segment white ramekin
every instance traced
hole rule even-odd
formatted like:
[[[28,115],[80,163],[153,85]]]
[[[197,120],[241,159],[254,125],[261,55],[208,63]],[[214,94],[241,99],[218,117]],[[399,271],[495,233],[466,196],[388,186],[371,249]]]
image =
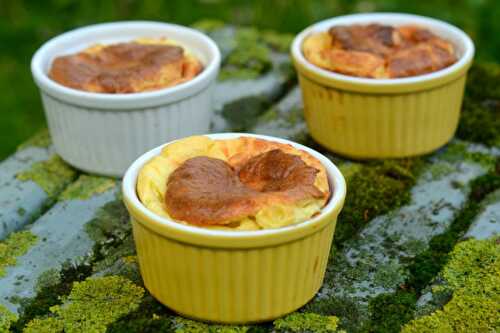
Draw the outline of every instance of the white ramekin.
[[[430,152],[442,146],[453,137],[458,124],[467,71],[472,61],[474,53],[474,46],[470,38],[461,30],[445,22],[427,17],[398,13],[369,13],[336,17],[313,24],[297,35],[291,47],[292,58],[298,73],[304,104],[304,113],[311,136],[325,147],[340,154],[355,158],[395,158],[419,155]],[[306,60],[302,52],[303,40],[312,33],[323,32],[333,26],[376,23],[396,26],[411,24],[422,26],[453,43],[457,50],[458,61],[452,65],[436,72],[406,78],[384,79],[362,78],[340,74],[317,67]]]
[[[32,57],[31,68],[34,79],[40,90],[51,136],[58,154],[71,165],[88,172],[104,175],[121,177],[131,162],[144,152],[162,143],[186,136],[208,132],[212,113],[212,91],[220,66],[220,53],[218,47],[210,38],[194,29],[167,23],[140,21],[130,21],[92,25],[67,32],[48,41]],[[55,57],[80,51],[93,44],[99,43],[106,44],[130,41],[142,37],[154,38],[165,37],[178,41],[204,64],[204,70],[197,76],[189,81],[176,86],[155,91],[129,94],[107,94],[86,92],[66,87],[50,79],[47,74]]]
[[[310,300],[321,287],[326,269],[337,217],[342,208],[346,192],[345,180],[335,165],[323,155],[305,146],[286,140],[268,136],[236,133],[206,135],[213,139],[232,139],[242,136],[250,136],[291,145],[310,154],[320,161],[326,169],[332,192],[331,198],[320,214],[305,222],[280,228],[254,231],[226,231],[207,229],[181,224],[151,212],[140,201],[136,192],[137,177],[144,164],[159,154],[164,145],[145,153],[132,164],[126,173],[122,184],[124,201],[131,216],[140,269],[145,286],[154,297],[175,311],[185,316],[208,321],[228,323],[244,323],[271,320],[295,310]]]

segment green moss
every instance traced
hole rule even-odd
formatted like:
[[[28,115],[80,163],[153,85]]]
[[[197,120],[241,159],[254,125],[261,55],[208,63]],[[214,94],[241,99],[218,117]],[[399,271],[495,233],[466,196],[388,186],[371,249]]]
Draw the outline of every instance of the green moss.
[[[314,313],[300,313],[296,312],[276,320],[275,319],[274,324],[276,331],[281,332],[306,333],[310,332],[319,333],[344,332],[338,329],[339,318],[334,316],[325,316]]]
[[[229,54],[222,67],[219,77],[220,80],[235,79],[254,79],[271,69],[272,65],[269,48],[261,39],[258,30],[251,28],[239,28],[236,33],[235,39],[236,45],[233,51]]]
[[[495,237],[488,240],[469,240],[458,244],[450,254],[450,259],[439,276],[446,282],[441,288],[453,291],[453,297],[442,309],[431,314],[417,319],[407,324],[402,332],[406,333],[427,332],[493,332],[500,328],[500,318],[498,314],[500,310],[500,237]]]
[[[340,171],[346,180],[346,182],[349,182],[355,174],[356,174],[362,170],[362,165],[357,163],[345,163],[338,165],[338,167]]]
[[[128,234],[124,239],[120,239],[115,236],[108,237],[110,243],[102,242],[97,248],[97,258],[93,268],[95,272],[100,272],[112,267],[119,260],[121,263],[115,273],[125,276],[133,280],[137,280],[136,276],[138,272],[137,267],[137,263],[132,263],[124,261],[123,258],[135,254],[135,244],[132,235]]]
[[[498,145],[500,142],[500,100],[494,101],[490,100],[482,101],[484,100],[476,101],[469,97],[465,97],[462,110],[462,115],[457,132],[457,137],[469,141],[478,142],[490,145]]]
[[[247,326],[217,325],[213,325],[188,319],[181,317],[176,317],[175,319],[176,333],[244,333],[249,332],[249,327]]]
[[[204,31],[205,32],[211,32],[215,30],[217,30],[224,27],[225,23],[224,22],[220,20],[210,19],[205,19],[198,21],[191,25],[193,28]]]
[[[109,242],[111,237],[117,237],[124,240],[126,236],[130,234],[131,230],[131,226],[129,220],[129,216],[125,206],[120,198],[115,198],[117,199],[107,203],[98,210],[92,220],[86,224],[86,230],[90,237],[96,242]]]
[[[59,271],[55,269],[50,269],[40,274],[40,275],[37,280],[36,287],[37,292],[42,292],[45,288],[49,288],[52,286],[59,284],[61,281],[61,276]]]
[[[415,294],[407,291],[399,291],[395,293],[382,294],[370,300],[369,304],[370,316],[369,331],[375,333],[395,333],[399,332],[404,323],[405,323],[412,319],[415,310],[416,298]]]
[[[447,175],[451,172],[453,172],[457,169],[450,164],[446,162],[439,161],[439,162],[434,163],[429,167],[428,171],[431,175],[433,179],[434,180],[438,180]]]
[[[26,324],[37,317],[45,316],[50,313],[50,308],[55,305],[61,304],[62,298],[70,293],[74,281],[79,281],[88,277],[92,272],[92,266],[85,262],[77,266],[70,263],[65,263],[56,277],[54,272],[44,273],[40,278],[36,287],[38,293],[34,298],[25,300],[21,304],[20,317],[13,327],[13,332],[22,332]]]
[[[118,320],[108,326],[107,333],[145,333],[168,332],[174,332],[173,318],[174,314],[167,308],[158,302],[150,295],[146,295],[137,309],[122,317]]]
[[[26,213],[26,209],[22,208],[24,207],[19,207],[17,210],[18,215],[21,217],[23,217]]]
[[[29,139],[22,144],[18,146],[18,151],[23,150],[30,147],[35,147],[46,148],[51,145],[52,142],[50,136],[48,129],[43,129],[38,132]]]
[[[496,63],[491,63],[485,62],[479,63],[475,62],[468,73],[468,78],[466,88],[466,93],[471,97],[477,99],[483,99],[487,98],[492,99],[500,99],[500,87],[497,82],[500,80],[500,65]]]
[[[25,254],[31,246],[35,244],[37,240],[37,237],[29,231],[22,231],[11,234],[6,240],[0,242],[0,278],[5,275],[5,267],[16,265],[16,258]]]
[[[88,199],[97,194],[102,193],[112,188],[116,185],[116,181],[110,178],[104,177],[93,176],[85,175],[81,175],[76,181],[71,184],[63,191],[59,197],[60,200],[76,200],[74,199],[84,200]]]
[[[225,60],[223,64],[218,79],[223,80],[233,79],[246,80],[254,79],[269,71],[273,66],[271,56],[272,50],[279,52],[287,52],[293,39],[293,35],[287,34],[283,34],[272,31],[262,31],[252,28],[237,28],[235,36],[235,47]],[[280,72],[288,76],[290,68],[290,65],[285,68],[279,68]]]
[[[363,165],[347,182],[348,191],[345,204],[338,221],[335,234],[335,242],[338,244],[351,237],[364,225],[373,218],[379,215],[384,214],[408,202],[410,198],[410,189],[415,183],[416,175],[420,169],[421,164],[421,160],[417,159],[409,159],[397,161],[387,161],[382,163],[368,164]]]
[[[0,305],[0,333],[8,333],[11,326],[11,324],[17,320],[17,316],[13,313],[11,312],[5,307],[1,304]]]
[[[457,291],[463,289],[464,294],[469,295],[478,296],[500,300],[500,237],[496,236],[486,240],[481,240],[471,239],[457,244],[451,254],[449,261],[445,266],[440,275],[447,283],[442,287],[453,291]]]
[[[96,244],[92,255],[81,261],[80,265],[65,264],[60,272],[46,272],[46,278],[40,279],[37,288],[39,290],[35,298],[26,301],[22,308],[20,320],[16,323],[14,332],[22,332],[27,323],[32,322],[33,329],[38,329],[44,325],[57,328],[62,320],[61,314],[54,314],[54,307],[65,310],[66,306],[60,303],[70,300],[74,282],[82,281],[96,271],[117,266],[117,270],[108,270],[105,274],[115,273],[126,276],[133,276],[134,282],[141,283],[140,277],[137,273],[137,263],[130,263],[130,258],[121,262],[121,256],[126,256],[136,253],[131,235],[131,229],[127,212],[119,196],[117,199],[105,205],[98,211],[93,219],[87,223],[87,231]],[[145,302],[139,299],[134,307],[124,318],[130,318],[127,322],[117,320],[116,325],[111,325],[115,332],[157,332],[153,329],[158,328],[157,331],[168,330],[171,320],[164,314],[169,312],[164,307],[150,297],[151,312],[146,311]],[[131,283],[129,279],[114,276],[113,279],[122,279]],[[146,322],[151,329],[143,329]],[[156,318],[156,313],[161,314],[161,318]],[[65,330],[70,329],[64,325]],[[152,317],[155,313],[154,322]]]
[[[409,266],[410,277],[408,281],[409,286],[419,292],[424,289],[442,268],[447,261],[451,250],[458,240],[469,227],[473,220],[480,211],[482,206],[481,201],[489,194],[500,188],[500,160],[498,160],[495,167],[491,168],[489,173],[479,177],[470,183],[471,190],[466,205],[455,218],[448,229],[444,233],[434,236],[429,242],[428,248],[419,254],[414,258]]]
[[[407,254],[412,257],[413,257],[419,254],[424,251],[427,247],[427,243],[425,241],[417,239],[411,238],[409,238],[409,239],[405,241],[402,247]]]
[[[285,53],[289,52],[290,47],[292,42],[294,38],[294,34],[281,33],[271,30],[262,31],[260,35],[263,41],[276,51]]]
[[[95,243],[93,251],[94,270],[99,271],[110,266],[118,260],[123,257],[135,254],[135,248],[131,232],[131,225],[128,213],[121,199],[119,197],[115,200],[107,203],[97,211],[93,219],[87,223],[85,227],[88,234]]]
[[[118,276],[109,276],[98,278],[90,278],[82,282],[75,282],[69,295],[63,298],[63,305],[56,305],[50,308],[51,314],[45,318],[38,318],[30,322],[26,327],[25,332],[40,332],[44,328],[48,332],[105,332],[108,325],[137,308],[144,294],[144,290],[126,279]]]
[[[339,328],[346,330],[348,332],[354,332],[358,330],[363,331],[357,326],[364,321],[366,309],[361,306],[352,299],[340,297],[326,297],[328,298],[316,299],[306,305],[302,310],[307,313],[314,313],[326,316],[335,315],[340,319]],[[339,265],[339,263],[335,263],[335,265]]]
[[[279,116],[279,112],[277,108],[273,107],[271,107],[271,108],[261,115],[257,121],[259,123],[265,124],[265,123],[277,120]]]
[[[447,146],[445,151],[442,153],[441,158],[442,160],[450,162],[457,162],[461,161],[466,160],[479,164],[488,169],[495,165],[496,160],[493,156],[485,154],[478,152],[469,152],[465,143],[457,142],[459,143],[452,143]]]
[[[459,126],[457,132],[457,136],[462,139],[470,141],[479,142],[489,145],[500,145],[500,89],[498,83],[500,79],[500,65],[492,63],[475,63],[469,71],[464,101]]]
[[[405,278],[405,271],[402,267],[398,262],[391,261],[389,262],[378,266],[376,271],[374,275],[374,281],[375,286],[385,288],[391,288],[396,285],[399,285],[404,282]]]
[[[57,155],[54,155],[47,160],[34,163],[29,170],[18,173],[16,177],[22,181],[33,181],[45,191],[49,197],[55,197],[69,182],[73,180],[76,175],[76,171],[69,166]]]

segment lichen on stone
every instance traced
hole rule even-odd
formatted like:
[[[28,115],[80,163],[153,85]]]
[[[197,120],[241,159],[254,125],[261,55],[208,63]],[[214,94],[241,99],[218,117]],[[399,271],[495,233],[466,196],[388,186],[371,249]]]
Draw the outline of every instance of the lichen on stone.
[[[313,313],[302,313],[296,312],[274,321],[274,326],[277,332],[307,333],[333,333],[335,332],[340,333],[346,331],[338,330],[339,318],[335,316],[326,316]]]
[[[110,236],[118,237],[123,240],[131,231],[131,227],[127,210],[122,201],[118,196],[116,199],[107,203],[98,209],[93,218],[93,219],[86,224],[86,230],[90,237],[96,242],[108,242]]]
[[[429,172],[433,180],[438,180],[445,176],[451,172],[455,171],[455,167],[451,165],[452,164],[443,161],[439,161],[434,163],[428,168],[428,172]]]
[[[102,193],[112,188],[116,185],[116,181],[113,179],[105,177],[94,176],[88,175],[81,175],[76,181],[71,184],[63,191],[59,197],[59,200],[86,200],[97,194]]]
[[[17,316],[13,313],[11,312],[5,307],[1,304],[0,305],[0,333],[6,333],[10,331],[11,324],[17,320]]]
[[[399,263],[391,260],[390,261],[379,266],[376,271],[374,275],[374,281],[375,286],[378,286],[383,288],[388,289],[396,285],[399,285],[403,283],[406,277],[406,273]]]
[[[442,161],[455,162],[466,160],[476,163],[488,169],[494,166],[496,161],[495,157],[485,154],[478,152],[472,152],[468,151],[466,143],[461,142],[454,142],[448,145],[440,157]]]
[[[29,170],[23,171],[16,175],[17,179],[24,181],[33,181],[44,190],[49,197],[54,197],[70,182],[76,177],[76,171],[68,165],[57,155],[54,155],[47,160],[34,163]]]
[[[402,333],[441,332],[493,332],[500,328],[500,278],[500,237],[494,237],[487,240],[478,240],[472,239],[459,243],[450,254],[450,258],[440,274],[443,284],[436,287],[437,291],[448,290],[453,292],[452,298],[443,308],[431,314],[416,319],[404,326]]]
[[[207,324],[205,323],[196,321],[181,317],[177,317],[174,319],[176,328],[174,333],[245,333],[249,331],[249,326],[220,325]]]
[[[131,233],[131,226],[128,213],[121,199],[117,196],[116,200],[108,202],[97,211],[93,219],[86,224],[86,232],[95,243],[94,252],[95,259],[94,270],[98,271],[113,264],[114,262],[123,257],[135,254],[135,248]]]
[[[469,227],[482,208],[482,202],[488,194],[500,188],[500,159],[495,162],[496,167],[491,167],[488,173],[481,176],[473,180],[470,185],[470,189],[467,202],[448,228],[445,232],[436,235],[429,240],[427,249],[421,252],[413,258],[411,263],[408,268],[410,273],[410,277],[407,282],[410,286],[418,292],[423,290],[439,272],[447,261],[451,250],[456,243]]]
[[[5,240],[0,242],[0,278],[5,275],[5,267],[16,265],[16,258],[25,254],[29,249],[32,245],[36,243],[37,239],[35,235],[28,231],[21,231],[12,234]]]
[[[50,308],[51,313],[47,317],[41,318],[36,318],[27,325],[24,332],[28,333],[35,332],[105,332],[108,325],[112,323],[122,316],[134,311],[139,305],[144,294],[144,289],[134,284],[125,278],[117,276],[106,276],[108,277],[90,278],[82,282],[75,282],[70,294],[62,299],[63,305],[56,305]]]
[[[13,327],[13,332],[22,332],[27,324],[35,318],[45,318],[51,313],[50,308],[61,303],[65,296],[69,295],[75,281],[81,281],[89,277],[92,272],[92,267],[85,259],[77,265],[69,261],[64,263],[59,272],[53,271],[44,273],[45,277],[38,279],[36,288],[37,292],[35,298],[23,299],[18,303],[21,304],[20,316]],[[49,326],[50,322],[44,324]]]
[[[124,258],[128,258],[135,253],[135,244],[131,234],[126,236],[123,240],[112,236],[109,239],[110,244],[101,243],[101,245],[97,246],[98,254],[98,260],[94,264],[93,268],[95,272],[105,272],[110,271],[114,274],[125,276],[133,281],[140,279],[138,267],[138,263],[124,260]]]
[[[39,131],[25,142],[18,146],[17,150],[19,151],[31,147],[35,147],[46,148],[52,144],[51,138],[48,129],[47,130],[46,128]]]

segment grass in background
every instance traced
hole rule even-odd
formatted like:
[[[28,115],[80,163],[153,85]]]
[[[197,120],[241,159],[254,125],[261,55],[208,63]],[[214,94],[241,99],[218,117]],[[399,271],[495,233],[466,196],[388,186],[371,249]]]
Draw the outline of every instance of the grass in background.
[[[65,31],[93,23],[121,20],[154,20],[172,22],[187,25],[204,18],[215,18],[232,24],[251,25],[286,32],[296,33],[315,21],[334,16],[357,12],[386,11],[415,13],[439,18],[450,22],[464,29],[475,40],[477,51],[477,58],[493,61],[500,59],[500,21],[493,16],[500,11],[500,1],[494,0],[430,0],[416,1],[380,0],[293,0],[256,0],[252,1],[222,0],[148,0],[142,1],[136,0],[106,1],[92,0],[78,1],[74,0],[16,1],[0,0],[0,92],[0,160],[12,153],[17,145],[34,133],[37,129],[43,126],[45,121],[38,91],[32,80],[29,65],[31,56],[44,41]]]

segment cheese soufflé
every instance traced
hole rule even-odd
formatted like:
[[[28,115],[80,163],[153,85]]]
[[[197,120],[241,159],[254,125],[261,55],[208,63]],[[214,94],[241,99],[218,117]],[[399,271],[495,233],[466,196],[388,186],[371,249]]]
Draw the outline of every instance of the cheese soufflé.
[[[143,38],[129,42],[106,45],[96,44],[78,53],[56,57],[53,62],[48,75],[51,79],[67,87],[89,92],[114,94],[119,93],[136,93],[156,90],[174,86],[192,79],[203,70],[203,65],[194,55],[190,53],[181,45],[175,41],[165,38],[153,39]]]
[[[452,43],[440,37],[423,27],[414,25],[405,25],[396,27],[378,24],[358,25],[333,26],[326,32],[313,33],[304,40],[302,47],[302,51],[306,59],[313,64],[327,70],[352,76],[381,79],[386,78],[398,78],[415,76],[433,72],[448,67],[457,61],[455,48]]]
[[[140,201],[150,210],[159,215],[181,223],[207,228],[227,230],[255,230],[281,227],[306,221],[320,212],[330,198],[330,189],[325,168],[318,160],[308,153],[290,145],[251,137],[242,137],[224,140],[214,140],[204,136],[195,136],[177,141],[164,147],[161,153],[144,165],[138,176],[137,191]]]

